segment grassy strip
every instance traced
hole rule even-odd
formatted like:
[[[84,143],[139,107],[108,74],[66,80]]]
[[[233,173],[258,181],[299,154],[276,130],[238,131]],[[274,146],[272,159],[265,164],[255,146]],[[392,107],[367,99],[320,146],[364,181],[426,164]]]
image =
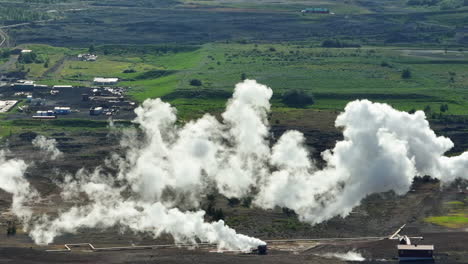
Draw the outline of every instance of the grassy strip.
[[[450,228],[459,228],[463,227],[468,226],[468,216],[461,214],[457,215],[443,216],[431,217],[425,218],[424,221],[434,224]]]
[[[56,119],[52,120],[20,119],[14,120],[0,120],[0,137],[6,137],[13,134],[18,134],[31,131],[38,133],[46,133],[52,131],[92,131],[107,130],[109,125],[108,121],[102,120],[73,119]],[[122,126],[128,126],[132,125],[130,121],[115,121],[114,124]]]
[[[449,213],[443,216],[433,216],[425,218],[424,221],[430,223],[450,228],[462,228],[468,226],[468,208],[466,208],[465,203],[461,201],[449,201],[443,205],[448,209]]]
[[[122,85],[131,87],[128,93],[132,98],[139,102],[141,102],[148,98],[155,98],[160,97],[171,92],[175,89],[178,80],[176,75],[170,75],[168,76],[162,77],[155,79],[143,80],[123,82],[120,84]]]

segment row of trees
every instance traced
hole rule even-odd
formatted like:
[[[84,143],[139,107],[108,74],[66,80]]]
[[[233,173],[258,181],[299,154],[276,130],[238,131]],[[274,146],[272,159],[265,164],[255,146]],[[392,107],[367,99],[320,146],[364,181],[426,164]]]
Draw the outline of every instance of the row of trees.
[[[439,5],[441,10],[446,10],[459,8],[464,6],[468,6],[468,0],[408,0],[406,5],[413,6],[434,6]]]
[[[427,116],[431,116],[432,112],[432,109],[430,105],[426,105],[423,110]],[[441,104],[439,108],[440,112],[443,113],[447,112],[449,109],[449,108],[448,104]],[[417,109],[413,108],[407,113],[413,114],[417,111],[415,110]]]
[[[432,6],[437,5],[439,4],[441,0],[408,0],[407,3],[407,5],[412,6]]]
[[[401,78],[406,79],[408,79],[412,77],[412,73],[410,69],[408,68],[407,68],[403,70],[401,76]]]
[[[282,95],[282,102],[286,105],[290,107],[305,107],[305,106],[314,104],[314,99],[312,95],[302,90],[300,90],[294,89],[296,90],[290,90],[286,92]]]
[[[4,49],[6,50],[0,50],[0,58],[4,59],[9,57],[11,54],[10,50]]]
[[[290,107],[305,107],[305,106],[314,104],[314,97],[310,94],[306,92],[303,90],[293,89],[295,90],[290,90],[282,94],[282,102],[286,105]],[[198,79],[192,79],[188,82],[191,86],[195,86],[198,87],[203,85],[202,81]],[[244,73],[240,74],[240,78],[243,82],[246,78],[247,80],[247,75]]]
[[[169,53],[190,52],[199,49],[199,46],[187,45],[168,44],[164,45],[117,45],[119,44],[111,45],[102,45],[96,46],[92,43],[88,48],[88,52],[93,54],[97,53],[107,55],[111,55],[140,54],[149,54],[160,55]]]
[[[19,62],[24,64],[39,63],[43,63],[48,64],[48,58],[42,55],[38,55],[34,52],[31,52],[27,53],[21,53],[18,59]],[[48,68],[48,65],[47,66]]]
[[[46,13],[37,12],[27,8],[13,7],[8,7],[2,6],[2,8],[0,8],[0,20],[2,21],[6,21],[10,23],[18,23],[35,21],[42,20],[50,19],[52,17]]]
[[[440,9],[445,10],[447,10],[459,8],[464,6],[468,6],[468,1],[466,0],[442,0],[440,4]]]
[[[322,42],[321,46],[325,48],[342,48],[353,47],[357,48],[362,47],[358,44],[345,42],[337,39],[333,39],[335,40],[326,40]]]

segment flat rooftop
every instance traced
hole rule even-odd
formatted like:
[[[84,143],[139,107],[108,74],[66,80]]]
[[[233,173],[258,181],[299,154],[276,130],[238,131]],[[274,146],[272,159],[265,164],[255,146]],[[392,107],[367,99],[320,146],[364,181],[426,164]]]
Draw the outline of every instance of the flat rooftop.
[[[119,79],[117,78],[104,78],[96,77],[95,79],[94,77],[94,82],[102,83],[111,82],[118,82]]]
[[[18,101],[14,100],[4,100],[0,101],[0,112],[7,112],[13,107],[15,106]]]
[[[398,245],[398,250],[432,250],[433,252],[434,248],[434,245]]]

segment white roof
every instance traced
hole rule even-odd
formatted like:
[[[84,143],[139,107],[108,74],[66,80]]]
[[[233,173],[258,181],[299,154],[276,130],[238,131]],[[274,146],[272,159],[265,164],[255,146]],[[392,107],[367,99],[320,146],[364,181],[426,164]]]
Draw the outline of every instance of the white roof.
[[[0,112],[6,112],[10,110],[18,101],[14,100],[7,100],[5,101],[0,101]]]
[[[434,250],[434,245],[398,245],[398,250]]]
[[[33,51],[31,50],[25,49],[20,52],[22,53],[30,53]]]
[[[54,85],[53,88],[73,88],[73,86],[69,85]]]
[[[29,80],[19,80],[15,83],[18,84],[22,84],[31,85],[35,83],[35,81]]]
[[[96,77],[95,79],[94,77],[94,82],[102,83],[117,82],[118,82],[119,79],[117,78],[104,78]]]

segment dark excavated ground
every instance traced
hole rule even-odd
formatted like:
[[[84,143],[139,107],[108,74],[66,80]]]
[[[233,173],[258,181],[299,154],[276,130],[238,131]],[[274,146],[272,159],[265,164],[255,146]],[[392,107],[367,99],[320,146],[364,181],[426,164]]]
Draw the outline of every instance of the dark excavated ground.
[[[403,196],[397,196],[392,192],[370,195],[347,218],[336,217],[326,222],[313,226],[299,221],[294,213],[280,209],[266,210],[243,206],[243,201],[234,201],[215,194],[215,207],[223,210],[227,224],[244,234],[266,239],[303,238],[333,238],[375,236],[387,236],[404,223],[409,224],[404,234],[425,236],[423,244],[427,243],[436,245],[436,263],[468,263],[468,234],[466,228],[449,229],[424,222],[424,217],[445,214],[443,204],[448,201],[465,201],[468,194],[459,191],[459,187],[466,188],[466,183],[461,182],[451,186],[441,186],[438,182],[428,181],[420,181],[415,184],[410,192]],[[359,252],[367,259],[366,263],[396,262],[396,241],[383,240],[379,241],[337,241],[321,242],[308,249],[285,251],[272,248],[267,256],[226,253],[222,254],[210,252],[206,250],[168,249],[160,249],[137,251],[53,253],[45,252],[46,248],[35,246],[27,235],[19,231],[16,236],[6,237],[6,221],[14,219],[9,210],[12,196],[0,191],[0,263],[216,263],[343,263],[338,260],[321,257],[323,254],[353,250]],[[70,206],[61,202],[58,189],[53,182],[62,180],[64,172],[74,173],[81,168],[92,169],[100,165],[113,152],[120,152],[119,137],[104,131],[92,131],[54,132],[49,135],[58,141],[58,148],[64,153],[63,157],[54,161],[46,160],[32,147],[31,142],[35,135],[30,133],[11,136],[5,144],[11,152],[7,155],[24,159],[30,163],[26,176],[33,185],[46,199],[38,203],[34,211],[54,214],[58,209]],[[326,149],[332,148],[337,140],[342,139],[341,132],[333,126],[337,113],[325,111],[302,111],[293,118],[281,113],[272,113],[272,133],[276,139],[287,130],[296,129],[304,133],[307,139],[307,144],[316,159],[320,159],[320,153]],[[92,243],[96,246],[117,246],[161,244],[173,243],[170,236],[156,239],[143,234],[135,234],[117,227],[109,230],[81,230],[76,234],[69,234],[57,238],[49,248],[59,248],[66,243]],[[438,134],[451,137],[457,147],[454,153],[468,149],[466,139],[467,124],[443,124],[435,123],[431,125]]]
[[[171,249],[147,251],[117,252],[95,253],[48,253],[38,250],[23,248],[0,248],[0,261],[11,261],[11,263],[29,263],[33,264],[40,263],[133,263],[137,264],[156,263],[178,264],[179,263],[205,263],[209,264],[228,263],[247,263],[245,264],[270,263],[286,264],[293,263],[315,263],[320,264],[325,263],[329,264],[340,263],[345,263],[338,260],[330,259],[308,254],[301,255],[297,255],[279,252],[273,252],[265,256],[241,254],[225,254],[204,252],[199,250]]]
[[[360,263],[398,263],[396,256],[396,241],[392,240],[335,242],[325,242],[315,245],[309,249],[295,251],[291,250],[284,250],[270,249],[267,255],[261,255],[229,252],[219,253],[215,250],[178,248],[124,251],[96,252],[76,249],[72,252],[46,252],[44,248],[40,248],[29,244],[3,245],[10,240],[19,238],[6,238],[2,234],[0,252],[0,263],[112,263],[215,263],[276,263],[280,264],[307,263],[327,263],[331,264],[346,263],[346,261],[326,256],[331,253],[359,252],[366,260]],[[424,243],[435,244],[435,263],[468,263],[468,254],[467,249],[468,237],[466,232],[438,232],[436,233],[417,233],[425,237]],[[114,242],[115,244],[127,246],[129,244]],[[410,262],[414,263],[428,263],[426,262]],[[117,238],[113,233],[113,239]]]

